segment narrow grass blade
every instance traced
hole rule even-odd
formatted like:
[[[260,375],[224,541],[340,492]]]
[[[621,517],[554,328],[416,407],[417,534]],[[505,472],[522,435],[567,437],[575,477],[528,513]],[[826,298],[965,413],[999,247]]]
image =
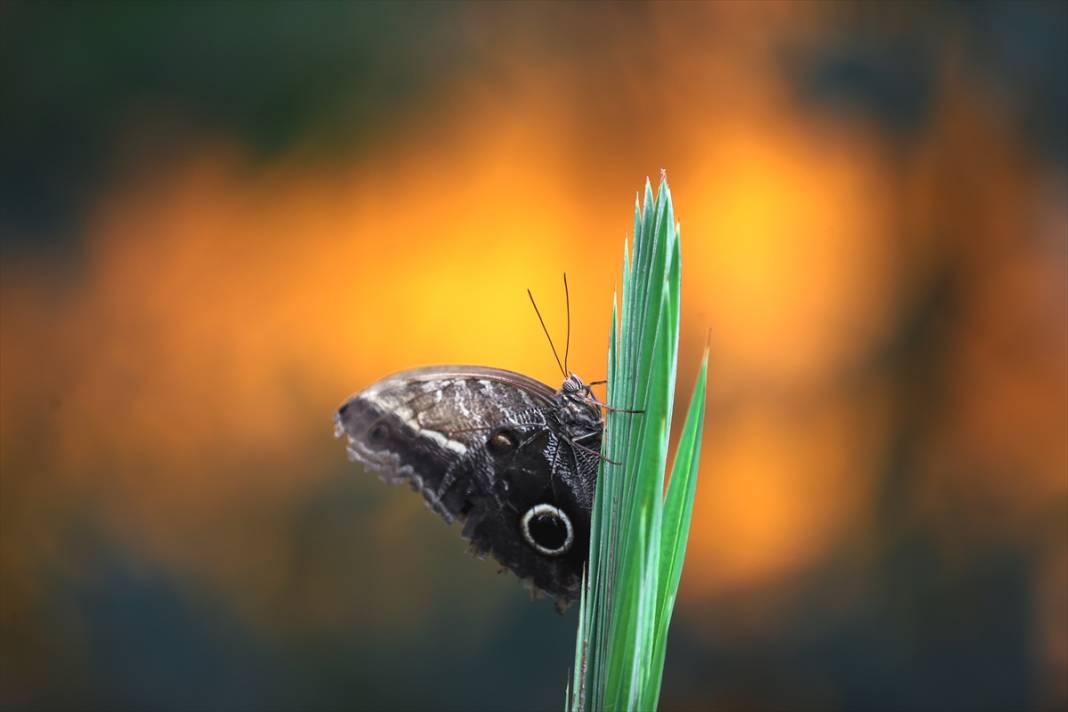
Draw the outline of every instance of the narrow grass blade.
[[[654,636],[651,671],[655,678],[650,680],[646,695],[641,702],[640,709],[655,709],[659,699],[662,675],[665,659],[668,630],[682,571],[687,544],[696,488],[705,408],[708,354],[706,349],[678,445],[665,500],[660,546],[660,555],[656,605],[658,626]]]
[[[666,494],[665,478],[679,339],[681,280],[680,232],[666,180],[663,176],[655,194],[647,180],[643,198],[635,202],[635,226],[632,247],[624,246],[621,302],[618,311],[613,303],[608,360],[608,404],[614,408],[640,409],[640,415],[609,410],[602,446],[605,458],[600,467],[591,520],[590,551],[580,606],[574,665],[566,699],[571,712],[611,710],[653,710],[659,698],[668,628],[682,568],[692,508],[703,420],[707,354],[693,396]]]

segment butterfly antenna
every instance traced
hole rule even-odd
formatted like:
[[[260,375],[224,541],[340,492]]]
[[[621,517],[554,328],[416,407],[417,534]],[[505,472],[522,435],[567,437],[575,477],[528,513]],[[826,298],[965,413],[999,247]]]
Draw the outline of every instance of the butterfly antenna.
[[[549,342],[555,358],[561,371],[565,378],[568,376],[560,360],[546,326],[531,292],[528,287],[527,292],[543,330]]]
[[[563,366],[565,371],[565,379],[570,372],[567,371],[568,363],[570,336],[570,312],[569,293],[566,275],[566,271],[563,275],[563,279],[565,290],[566,318],[567,327],[565,347],[565,354]]]

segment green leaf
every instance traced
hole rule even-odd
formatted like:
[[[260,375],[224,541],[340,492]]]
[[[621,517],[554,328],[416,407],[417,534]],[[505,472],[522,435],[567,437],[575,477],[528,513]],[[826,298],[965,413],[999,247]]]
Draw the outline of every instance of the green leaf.
[[[574,663],[566,701],[569,710],[655,710],[660,692],[668,629],[683,565],[695,489],[703,421],[707,352],[690,406],[666,494],[664,486],[679,340],[681,281],[680,233],[666,180],[663,176],[655,196],[647,180],[642,201],[636,199],[633,245],[624,247],[621,303],[618,309],[613,298],[608,360],[608,412],[591,523],[590,552],[579,611]],[[620,409],[641,409],[638,415]]]
[[[663,670],[665,658],[668,629],[682,572],[696,489],[704,415],[708,356],[705,352],[676,453],[665,502],[656,606],[658,624],[653,645],[652,671]],[[642,701],[640,709],[655,709],[660,695],[660,676],[650,683],[646,696]]]

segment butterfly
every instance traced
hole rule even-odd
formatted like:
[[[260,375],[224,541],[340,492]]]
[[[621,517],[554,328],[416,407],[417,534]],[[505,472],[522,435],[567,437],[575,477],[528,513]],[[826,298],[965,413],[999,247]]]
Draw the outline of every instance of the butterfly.
[[[589,546],[590,523],[604,428],[603,406],[591,389],[604,381],[585,383],[567,369],[567,348],[562,363],[531,293],[527,291],[564,378],[559,390],[514,371],[479,366],[447,365],[405,370],[382,379],[344,401],[335,415],[335,435],[347,438],[347,456],[390,483],[408,483],[445,522],[461,521],[463,537],[478,556],[491,555],[535,591],[550,594],[561,611],[578,597]],[[568,349],[570,334],[570,312],[568,299]]]

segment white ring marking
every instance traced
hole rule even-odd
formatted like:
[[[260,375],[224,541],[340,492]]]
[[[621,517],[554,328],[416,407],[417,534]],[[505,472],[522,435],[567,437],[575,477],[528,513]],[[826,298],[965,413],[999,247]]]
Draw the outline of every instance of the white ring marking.
[[[569,518],[562,510],[549,504],[541,503],[529,509],[524,515],[521,521],[521,530],[526,541],[538,552],[548,556],[558,556],[569,551],[574,541],[574,531]],[[563,522],[566,529],[566,537],[564,543],[556,549],[550,549],[536,542],[530,532],[530,524],[533,518],[540,515],[550,515]]]

